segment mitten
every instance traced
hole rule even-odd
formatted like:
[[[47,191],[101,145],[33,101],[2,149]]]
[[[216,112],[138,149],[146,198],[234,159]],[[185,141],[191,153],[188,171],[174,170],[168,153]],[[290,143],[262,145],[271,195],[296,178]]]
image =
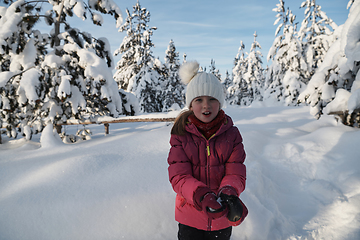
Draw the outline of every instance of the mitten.
[[[217,200],[218,198],[209,188],[205,187],[201,187],[196,190],[193,197],[194,201],[195,208],[200,211],[202,210],[203,211],[207,214],[209,218],[214,219],[221,217],[227,214],[226,207],[221,205]]]
[[[231,226],[236,226],[240,225],[247,215],[248,214],[248,210],[242,201],[235,195],[228,195],[221,192],[220,194],[220,198],[223,204],[227,206],[228,212],[227,217]]]
[[[228,211],[227,212],[226,206],[222,206],[217,200],[217,196],[213,193],[207,193],[204,197],[202,201],[201,200],[202,209],[208,216],[208,217],[212,219],[216,219],[226,215]]]
[[[194,193],[193,197],[193,201],[196,209],[199,211],[203,210],[202,209],[202,203],[201,203],[204,197],[207,193],[212,193],[212,191],[207,187],[199,187]]]

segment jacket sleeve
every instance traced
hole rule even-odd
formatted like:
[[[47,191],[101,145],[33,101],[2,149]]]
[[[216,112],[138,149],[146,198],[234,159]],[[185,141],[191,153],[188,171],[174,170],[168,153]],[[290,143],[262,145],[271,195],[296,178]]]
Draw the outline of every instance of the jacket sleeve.
[[[233,149],[231,154],[229,158],[225,164],[225,175],[222,180],[220,186],[219,190],[226,186],[230,186],[234,188],[237,192],[238,196],[245,190],[246,176],[246,167],[244,163],[246,156],[244,148],[242,141],[242,138],[238,129],[234,126],[235,138]]]
[[[175,192],[181,196],[181,197],[185,198],[188,203],[195,205],[193,197],[196,190],[200,187],[208,187],[204,183],[200,181],[193,177],[192,164],[186,154],[182,145],[181,137],[175,135],[171,135],[170,143],[171,147],[169,153],[168,160],[169,168],[168,166],[169,179]]]

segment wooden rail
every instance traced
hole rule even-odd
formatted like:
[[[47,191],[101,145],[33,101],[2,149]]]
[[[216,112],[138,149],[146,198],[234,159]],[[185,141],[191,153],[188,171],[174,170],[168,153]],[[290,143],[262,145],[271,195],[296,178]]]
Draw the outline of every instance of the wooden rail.
[[[136,122],[174,122],[176,118],[170,117],[166,117],[168,118],[124,118],[106,121],[79,121],[75,122],[69,121],[63,123],[59,123],[55,125],[56,130],[60,135],[62,128],[63,125],[81,125],[100,124],[104,124],[105,130],[105,134],[109,134],[109,125],[113,123],[117,123]],[[1,133],[0,136],[0,144],[2,143],[1,140]]]
[[[64,123],[60,123],[56,125],[79,125],[98,124],[106,124],[115,123],[134,122],[172,122],[176,119],[174,118],[121,118],[123,119],[118,119],[107,121],[92,121],[74,122],[68,121]]]
[[[109,125],[115,123],[137,122],[174,122],[175,120],[175,118],[121,118],[123,119],[118,119],[107,121],[93,121],[73,122],[69,121],[65,123],[60,123],[55,126],[56,130],[60,135],[61,131],[62,125],[80,125],[99,124],[104,124],[105,130],[105,134],[109,134]]]
[[[115,123],[137,122],[171,122],[175,121],[175,118],[121,118],[123,119],[118,119],[107,121],[93,121],[73,122],[69,121],[65,123],[60,123],[55,126],[56,130],[60,135],[61,131],[62,125],[80,125],[99,124],[104,124],[105,130],[105,134],[109,134],[109,125]]]

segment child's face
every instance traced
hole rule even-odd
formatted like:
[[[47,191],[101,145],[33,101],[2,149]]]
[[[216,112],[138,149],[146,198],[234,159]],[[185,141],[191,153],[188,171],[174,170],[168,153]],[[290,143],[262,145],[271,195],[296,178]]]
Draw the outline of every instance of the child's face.
[[[217,115],[220,109],[220,104],[218,100],[216,98],[208,96],[201,96],[193,99],[191,103],[190,110],[192,110],[193,111],[195,116],[201,121],[205,123],[208,123],[212,121]]]

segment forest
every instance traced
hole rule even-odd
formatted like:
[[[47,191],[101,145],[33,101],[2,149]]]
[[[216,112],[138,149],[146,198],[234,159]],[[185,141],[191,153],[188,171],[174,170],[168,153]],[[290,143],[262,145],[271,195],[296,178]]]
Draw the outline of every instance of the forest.
[[[32,135],[41,132],[47,124],[63,124],[70,120],[82,122],[86,120],[94,121],[101,116],[116,118],[126,115],[138,115],[142,113],[168,112],[184,108],[184,98],[186,86],[181,83],[177,70],[186,59],[186,54],[181,60],[174,41],[170,40],[167,48],[164,63],[154,56],[152,50],[154,44],[152,38],[157,27],[149,27],[150,12],[137,1],[132,9],[125,9],[124,15],[114,0],[50,0],[46,1],[2,0],[0,10],[0,119],[1,133],[15,139],[19,135],[31,140]],[[299,25],[291,11],[282,0],[273,8],[276,27],[275,38],[266,58],[269,64],[265,67],[261,59],[262,55],[255,30],[254,37],[249,53],[245,53],[242,41],[235,56],[233,70],[222,77],[212,59],[210,69],[200,69],[215,74],[223,84],[226,94],[226,102],[230,105],[250,106],[255,101],[264,101],[289,106],[308,105],[314,118],[320,118],[323,114],[334,115],[345,125],[359,127],[360,117],[360,77],[358,73],[360,62],[360,0],[350,0],[347,5],[349,12],[348,18],[343,25],[338,26],[323,12],[315,0],[306,0],[300,5],[304,12],[304,17]],[[69,18],[91,19],[94,25],[102,25],[105,14],[112,15],[119,31],[127,34],[116,51],[111,53],[109,40],[105,38],[96,38],[90,33],[71,26]],[[37,27],[37,21],[43,21],[53,29],[49,32],[42,32]],[[113,56],[122,56],[116,64]]]

